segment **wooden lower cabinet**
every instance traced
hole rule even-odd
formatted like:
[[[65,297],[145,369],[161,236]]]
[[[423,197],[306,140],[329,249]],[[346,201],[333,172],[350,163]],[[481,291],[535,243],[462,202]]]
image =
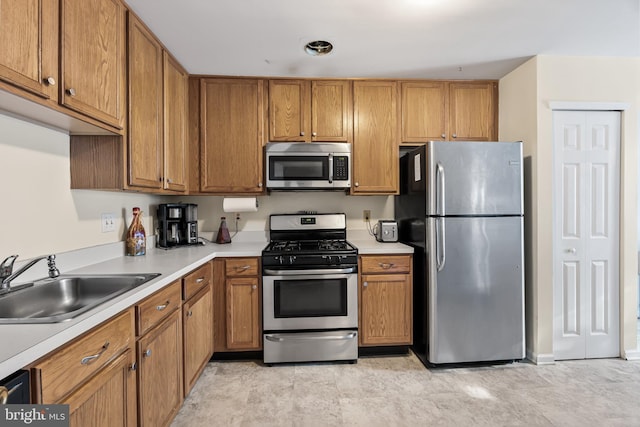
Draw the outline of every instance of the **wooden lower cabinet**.
[[[212,332],[213,324],[213,308],[212,289],[210,284],[184,303],[183,308],[183,352],[184,374],[184,396],[186,397],[195,384],[200,374],[211,357],[213,353],[213,336]]]
[[[412,329],[413,315],[411,255],[390,256],[361,256],[361,274],[359,282],[359,346],[412,345]]]
[[[182,333],[181,314],[180,310],[175,310],[159,324],[138,340],[137,346],[138,368],[138,426],[158,427],[169,425],[177,413],[183,401],[182,352]]]
[[[98,427],[131,427],[136,426],[137,409],[136,394],[136,376],[132,368],[134,361],[134,354],[132,350],[128,350],[111,362],[90,380],[62,402],[69,405],[70,426],[75,427],[93,426]]]
[[[257,351],[262,349],[261,306],[261,283],[259,263],[259,258],[252,257],[250,258],[226,258],[214,259],[213,263],[214,313],[214,352]]]

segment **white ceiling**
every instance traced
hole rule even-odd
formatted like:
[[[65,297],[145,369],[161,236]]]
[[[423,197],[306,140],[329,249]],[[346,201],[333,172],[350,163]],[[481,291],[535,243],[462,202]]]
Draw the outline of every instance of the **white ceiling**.
[[[284,0],[125,0],[191,74],[258,76],[435,78],[500,78],[531,57],[538,54],[592,56],[640,56],[640,0]],[[334,44],[333,53],[323,57],[310,57],[302,50],[306,43],[316,39],[328,40]]]

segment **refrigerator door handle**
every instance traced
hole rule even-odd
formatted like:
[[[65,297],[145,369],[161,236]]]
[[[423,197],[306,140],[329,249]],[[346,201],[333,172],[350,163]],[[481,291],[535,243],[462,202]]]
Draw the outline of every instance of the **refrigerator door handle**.
[[[441,216],[445,214],[445,175],[444,168],[441,163],[437,163],[436,168],[436,215]]]
[[[438,272],[442,271],[445,265],[446,259],[445,233],[444,220],[445,218],[439,217],[436,220],[436,267]]]

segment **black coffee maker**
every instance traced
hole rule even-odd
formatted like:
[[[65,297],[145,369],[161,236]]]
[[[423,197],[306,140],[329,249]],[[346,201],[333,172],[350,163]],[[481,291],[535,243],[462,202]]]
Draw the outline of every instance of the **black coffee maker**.
[[[167,248],[171,247],[198,244],[197,204],[170,203],[172,204],[161,204],[158,206],[157,215],[159,226],[159,233],[158,246]]]

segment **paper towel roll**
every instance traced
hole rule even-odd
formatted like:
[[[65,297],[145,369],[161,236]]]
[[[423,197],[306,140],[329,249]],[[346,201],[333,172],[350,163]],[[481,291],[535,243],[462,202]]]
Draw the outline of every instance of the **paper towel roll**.
[[[241,212],[256,212],[258,209],[258,203],[256,197],[251,197],[247,198],[223,198],[223,211],[226,212],[240,213]]]

